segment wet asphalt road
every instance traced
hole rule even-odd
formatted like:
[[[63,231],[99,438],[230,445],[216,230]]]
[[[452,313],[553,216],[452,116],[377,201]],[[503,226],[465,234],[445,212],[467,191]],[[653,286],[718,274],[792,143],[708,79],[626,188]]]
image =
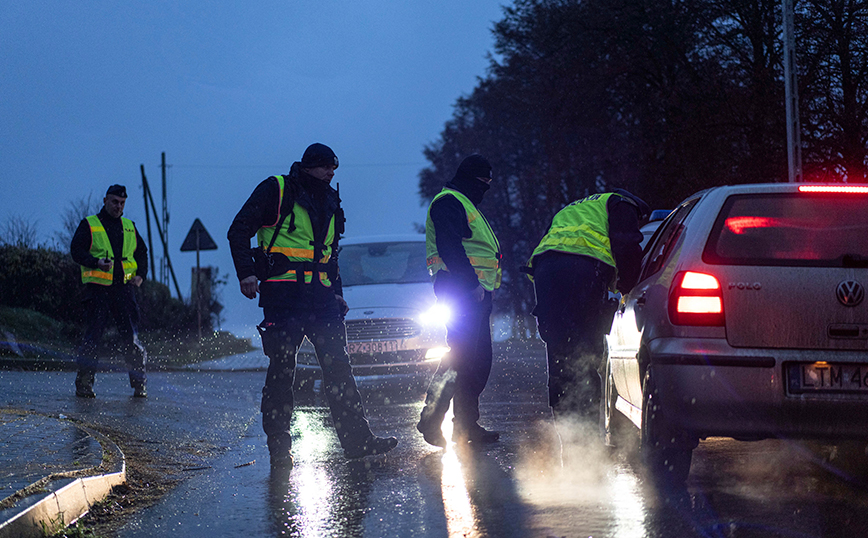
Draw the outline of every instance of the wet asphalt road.
[[[545,399],[544,352],[537,348],[498,353],[491,381],[482,398],[483,425],[503,432],[500,442],[483,450],[441,450],[426,445],[414,428],[423,399],[424,382],[359,380],[374,432],[399,437],[400,446],[384,458],[348,463],[343,457],[320,394],[300,396],[294,426],[295,466],[289,474],[271,473],[258,413],[259,393],[265,372],[163,372],[151,374],[147,401],[133,399],[123,374],[98,374],[95,400],[77,400],[72,393],[74,374],[0,371],[0,406],[66,415],[130,435],[149,450],[170,452],[180,482],[159,503],[136,514],[117,533],[122,537],[178,536],[427,537],[798,537],[868,536],[868,471],[849,464],[853,457],[842,449],[830,464],[822,458],[831,448],[775,440],[747,443],[718,439],[703,442],[696,451],[686,490],[662,495],[646,484],[640,468],[629,455],[610,453],[579,425],[564,439],[563,452],[550,422]]]

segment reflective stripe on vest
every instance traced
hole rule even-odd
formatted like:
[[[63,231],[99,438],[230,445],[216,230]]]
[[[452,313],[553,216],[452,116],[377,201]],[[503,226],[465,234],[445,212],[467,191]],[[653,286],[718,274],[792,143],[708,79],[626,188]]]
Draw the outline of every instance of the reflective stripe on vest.
[[[611,192],[592,195],[569,204],[556,214],[548,231],[533,252],[527,264],[531,267],[534,257],[547,251],[555,251],[592,257],[615,268],[616,264],[611,249],[607,205],[610,196],[620,196]],[[611,284],[617,280],[617,273]]]
[[[331,217],[325,239],[322,257],[318,260],[314,260],[314,234],[308,211],[296,202],[292,209],[292,215],[287,216],[270,251],[283,254],[292,262],[312,262],[317,261],[325,265],[330,259],[332,245],[334,237],[335,216]],[[258,244],[264,251],[268,248],[280,217],[285,185],[285,176],[274,176],[277,180],[279,188],[279,195],[277,219],[272,225],[260,228],[257,232]],[[313,271],[297,269],[291,269],[285,273],[268,278],[267,282],[299,282],[299,273],[303,273],[303,281],[310,284],[313,279]],[[326,287],[331,286],[331,282],[326,271],[319,271],[319,281]],[[289,229],[290,221],[294,224],[295,228],[290,234]]]
[[[121,217],[123,232],[122,261],[125,284],[136,275],[137,265],[134,255],[137,244],[135,229],[133,222],[126,218]],[[98,259],[107,258],[114,262],[115,258],[110,241],[102,223],[96,214],[86,217],[90,229],[91,239],[90,254]],[[108,271],[104,271],[98,268],[89,268],[81,265],[81,275],[83,283],[92,283],[109,286],[113,281],[113,267]]]
[[[445,188],[432,199],[431,206],[436,201],[444,196],[450,195],[459,200],[464,208],[471,233],[471,238],[462,238],[462,245],[482,287],[490,291],[500,287],[502,274],[500,262],[501,255],[499,243],[493,231],[484,216],[464,194],[454,189]],[[428,272],[434,279],[438,271],[448,271],[447,267],[437,251],[435,230],[430,215],[430,204],[429,206],[426,227],[426,252]]]

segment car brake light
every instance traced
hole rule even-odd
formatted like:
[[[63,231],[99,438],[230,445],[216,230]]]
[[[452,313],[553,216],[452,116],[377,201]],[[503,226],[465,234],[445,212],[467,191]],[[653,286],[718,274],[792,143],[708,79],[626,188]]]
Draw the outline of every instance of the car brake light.
[[[724,325],[724,315],[721,286],[717,278],[708,274],[690,271],[677,274],[670,294],[669,309],[670,319],[674,325],[684,325],[719,326]]]
[[[828,186],[830,185],[802,185],[798,187],[799,192],[808,193],[845,193],[868,194],[868,186],[840,185]]]
[[[749,229],[756,228],[764,228],[773,227],[779,225],[779,219],[769,217],[749,216],[738,216],[736,217],[730,217],[726,219],[725,224],[728,230],[735,234],[741,234]]]

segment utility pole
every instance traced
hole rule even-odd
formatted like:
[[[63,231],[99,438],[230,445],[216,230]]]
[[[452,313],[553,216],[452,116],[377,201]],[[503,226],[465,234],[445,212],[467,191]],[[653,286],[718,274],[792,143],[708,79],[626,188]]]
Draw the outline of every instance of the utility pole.
[[[151,208],[155,217],[155,223],[162,245],[166,264],[169,272],[170,272],[179,300],[183,301],[179,286],[169,257],[168,244],[168,240],[163,231],[157,218],[157,211],[152,194],[149,189],[146,189]]]
[[[148,247],[150,258],[150,269],[151,275],[157,274],[157,269],[154,263],[154,256],[150,220],[150,211],[148,207],[148,198],[150,195],[149,186],[147,181],[143,163],[140,166],[142,180],[144,199],[147,230],[148,242]]]
[[[783,22],[783,40],[786,107],[787,140],[788,172],[789,182],[802,182],[802,166],[797,81],[795,57],[794,30],[794,17],[793,0],[782,0]]]
[[[162,151],[161,156],[162,184],[162,233],[164,234],[165,242],[168,245],[168,227],[169,217],[167,205],[167,175],[166,154]],[[169,282],[168,252],[164,250],[164,255],[161,261],[160,281],[168,286]]]
[[[163,249],[163,258],[161,258],[161,273],[164,265],[167,274],[165,284],[168,288],[170,274],[178,296],[178,300],[183,301],[179,286],[170,260],[168,248],[168,237],[164,234],[150,188],[145,173],[143,163],[140,167],[142,179],[143,189],[145,196],[145,211],[148,229],[148,239],[150,255],[150,261],[153,274],[157,275],[157,271],[154,265],[154,258],[150,226],[150,212],[148,208],[148,202],[150,202],[150,208],[154,216],[154,222],[156,226]],[[155,277],[154,281],[163,283],[160,278]],[[165,187],[164,189],[164,211],[165,209]]]

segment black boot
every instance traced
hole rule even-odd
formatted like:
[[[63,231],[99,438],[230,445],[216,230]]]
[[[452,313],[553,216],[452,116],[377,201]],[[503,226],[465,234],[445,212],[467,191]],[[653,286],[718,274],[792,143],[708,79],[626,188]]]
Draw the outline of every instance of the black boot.
[[[291,468],[294,464],[291,450],[291,436],[287,433],[272,435],[268,436],[267,441],[270,457],[271,464],[272,468]]]
[[[453,442],[460,443],[487,444],[493,443],[499,441],[499,433],[495,431],[489,431],[475,423],[468,426],[454,424],[452,438]]]
[[[354,448],[344,450],[347,459],[356,459],[364,457],[384,454],[397,447],[398,441],[395,437],[382,438],[371,435],[366,441]]]
[[[77,397],[86,398],[95,398],[95,394],[93,390],[93,386],[95,378],[95,374],[92,372],[83,371],[79,370],[76,377],[75,384]]]
[[[442,421],[438,421],[432,418],[426,421],[423,417],[416,426],[419,432],[422,433],[424,440],[431,445],[444,448],[447,446],[447,441],[441,432]]]
[[[446,447],[447,442],[441,431],[442,424],[455,392],[455,383],[456,373],[452,370],[448,370],[441,374],[438,369],[426,392],[426,401],[421,413],[420,420],[417,425],[417,430],[422,434],[425,441],[433,446]]]
[[[146,376],[143,370],[131,370],[129,373],[129,379],[130,385],[134,390],[134,397],[139,398],[143,398],[147,397],[146,380]]]

